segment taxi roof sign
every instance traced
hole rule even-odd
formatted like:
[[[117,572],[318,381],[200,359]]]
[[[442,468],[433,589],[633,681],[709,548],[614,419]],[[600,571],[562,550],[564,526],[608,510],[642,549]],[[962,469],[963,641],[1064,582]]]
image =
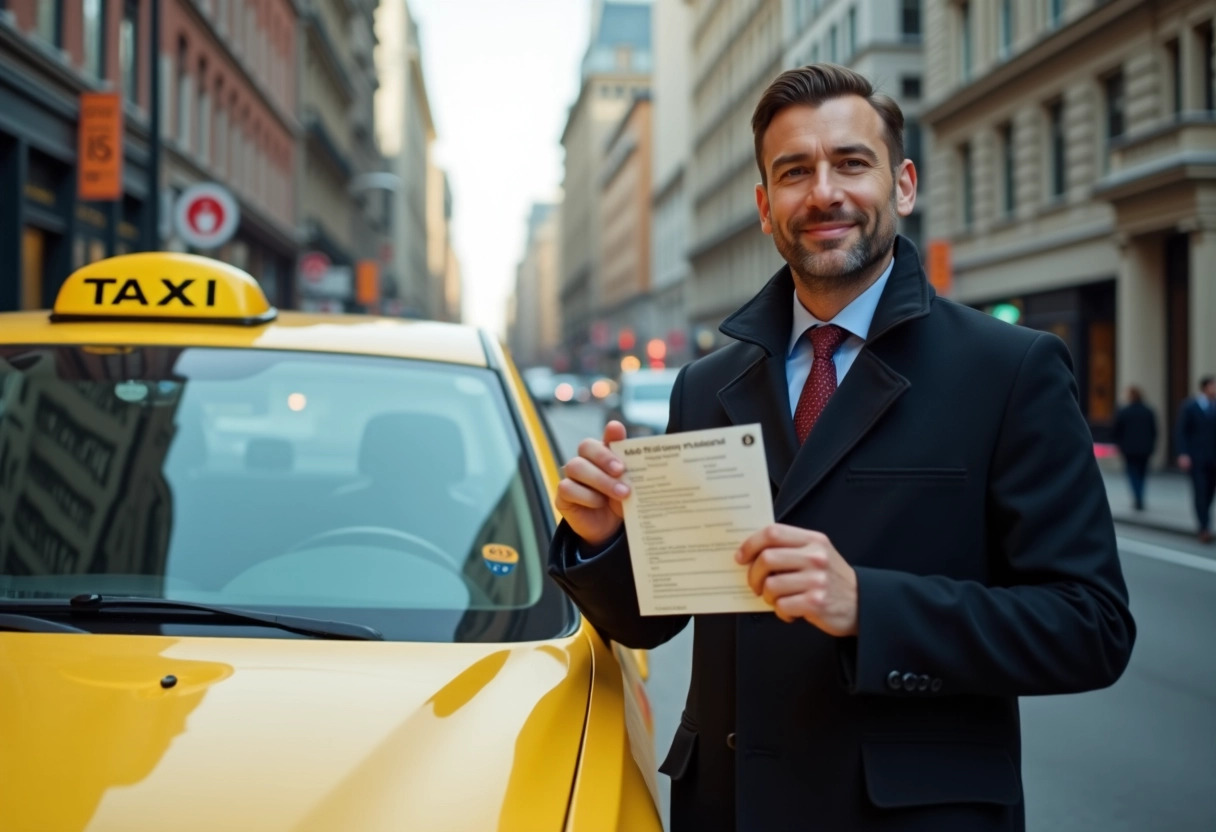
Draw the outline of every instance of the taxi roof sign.
[[[116,256],[101,260],[81,268],[69,276],[58,293],[51,317],[51,321],[168,321],[180,323],[222,323],[252,325],[267,323],[276,317],[277,311],[269,302],[256,280],[249,274],[231,265],[209,258],[182,253],[149,252]]]

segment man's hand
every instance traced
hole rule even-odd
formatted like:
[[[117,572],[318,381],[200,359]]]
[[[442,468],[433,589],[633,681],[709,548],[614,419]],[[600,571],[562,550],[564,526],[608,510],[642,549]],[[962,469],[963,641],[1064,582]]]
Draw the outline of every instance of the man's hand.
[[[555,506],[576,534],[585,542],[593,547],[601,545],[616,536],[623,522],[623,511],[621,500],[629,494],[629,486],[620,479],[625,469],[623,462],[609,450],[608,443],[626,438],[626,432],[622,423],[614,420],[606,424],[602,440],[588,438],[581,442],[578,449],[579,455],[567,462],[563,469],[563,478],[559,484]]]
[[[772,524],[750,536],[736,553],[736,561],[749,566],[748,581],[753,591],[773,607],[778,617],[788,623],[801,618],[832,636],[851,636],[857,634],[858,602],[856,574],[823,533],[781,524]]]
[[[1183,471],[1189,471],[1192,463],[1190,456],[1185,454],[1183,454],[1178,456],[1177,460],[1179,468]]]

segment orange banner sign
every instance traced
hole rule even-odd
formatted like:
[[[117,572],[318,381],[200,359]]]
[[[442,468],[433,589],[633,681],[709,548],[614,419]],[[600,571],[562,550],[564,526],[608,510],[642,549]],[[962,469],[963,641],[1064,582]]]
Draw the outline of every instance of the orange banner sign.
[[[937,293],[942,296],[948,296],[952,288],[951,244],[948,240],[930,240],[928,245],[927,268],[929,282],[933,285]]]
[[[123,192],[122,180],[123,140],[123,115],[121,94],[113,92],[81,93],[78,145],[78,196],[80,200],[101,201],[112,201],[121,199]]]
[[[380,286],[379,263],[373,259],[364,259],[358,261],[356,267],[356,302],[365,306],[378,303],[380,299]]]

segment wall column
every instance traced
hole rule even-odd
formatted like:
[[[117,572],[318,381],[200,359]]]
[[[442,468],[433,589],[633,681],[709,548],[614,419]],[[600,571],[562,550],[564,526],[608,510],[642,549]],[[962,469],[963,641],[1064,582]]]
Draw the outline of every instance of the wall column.
[[[1156,236],[1126,237],[1119,235],[1120,249],[1120,264],[1116,290],[1116,372],[1118,401],[1125,404],[1125,392],[1129,386],[1137,386],[1142,390],[1146,403],[1157,413],[1159,437],[1152,464],[1157,467],[1165,458],[1166,447],[1165,432],[1169,430],[1168,419],[1166,304],[1164,265],[1164,251],[1161,238]]]

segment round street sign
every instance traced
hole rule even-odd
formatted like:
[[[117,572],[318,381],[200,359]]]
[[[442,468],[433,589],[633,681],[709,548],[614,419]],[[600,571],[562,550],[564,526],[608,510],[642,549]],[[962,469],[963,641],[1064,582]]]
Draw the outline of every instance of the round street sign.
[[[239,223],[239,208],[237,202],[226,188],[215,183],[200,183],[188,187],[178,199],[174,214],[176,231],[183,241],[196,249],[212,249],[221,246],[232,238]]]
[[[302,255],[299,261],[299,272],[309,283],[316,283],[320,282],[332,265],[329,257],[322,252],[316,251],[310,251]]]

